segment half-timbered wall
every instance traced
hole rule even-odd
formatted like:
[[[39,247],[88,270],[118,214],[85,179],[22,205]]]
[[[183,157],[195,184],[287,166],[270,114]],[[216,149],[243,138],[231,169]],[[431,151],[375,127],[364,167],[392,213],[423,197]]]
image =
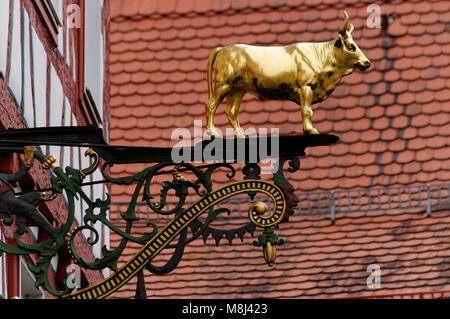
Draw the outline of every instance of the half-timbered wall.
[[[109,84],[105,75],[107,71],[107,52],[109,20],[109,2],[102,0],[0,0],[0,129],[13,128],[93,125],[104,129],[106,141],[109,111]],[[76,168],[89,166],[90,159],[84,156],[85,148],[72,147],[41,146],[40,150],[45,154],[54,155],[57,159],[57,164],[62,167],[69,166]],[[99,229],[100,239],[94,247],[85,247],[85,253],[99,258],[102,245],[109,245],[109,234],[106,228]],[[64,221],[64,215],[61,210],[67,209],[64,196],[47,205],[57,221]],[[102,183],[84,187],[85,192],[95,198],[105,199],[108,190]],[[37,188],[48,187],[48,174],[33,167],[31,174]],[[5,267],[1,267],[6,258],[0,257],[0,294],[5,294]],[[86,207],[86,203],[78,202],[76,206],[76,222],[82,224],[82,212]],[[85,183],[103,179],[100,173],[86,178]],[[13,170],[18,168],[18,160],[14,163],[2,163],[1,167],[9,167]],[[85,274],[87,281],[99,280],[94,273]],[[57,255],[52,266],[56,276],[59,261]],[[1,236],[9,236],[4,227]],[[86,238],[90,237],[90,233],[84,233]],[[34,238],[38,239],[38,234],[34,234]],[[52,6],[54,10],[47,10]]]

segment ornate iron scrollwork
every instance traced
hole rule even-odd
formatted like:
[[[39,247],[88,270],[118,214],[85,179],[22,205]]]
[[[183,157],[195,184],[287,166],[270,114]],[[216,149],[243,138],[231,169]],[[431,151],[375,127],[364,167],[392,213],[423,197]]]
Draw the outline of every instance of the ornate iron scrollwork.
[[[302,156],[306,146],[326,145],[336,142],[337,137],[317,136],[280,137],[280,156],[277,170],[273,174],[273,182],[261,180],[258,163],[245,163],[243,170],[245,178],[239,181],[231,181],[236,176],[235,165],[238,161],[197,166],[190,163],[174,163],[169,156],[170,152],[166,148],[157,155],[151,152],[152,148],[138,148],[114,147],[101,143],[93,145],[84,155],[94,159],[89,167],[77,169],[57,167],[54,156],[46,156],[38,151],[33,151],[33,158],[39,161],[44,169],[50,170],[51,194],[40,194],[39,200],[52,200],[64,192],[68,209],[66,219],[56,234],[45,240],[32,244],[22,242],[20,230],[14,232],[15,246],[0,241],[0,251],[18,255],[37,254],[36,263],[29,264],[29,269],[36,275],[36,286],[41,286],[56,297],[69,298],[103,298],[114,292],[144,268],[155,274],[165,274],[175,269],[181,259],[185,246],[200,237],[205,241],[211,235],[218,245],[222,238],[226,238],[230,245],[235,237],[242,239],[247,232],[253,235],[257,227],[263,230],[254,245],[263,247],[263,254],[268,264],[273,265],[276,255],[276,246],[284,243],[273,231],[283,221],[287,221],[297,203],[293,188],[284,174],[284,163],[289,162],[288,171],[293,172],[299,169],[298,156]],[[112,275],[99,283],[75,292],[64,281],[62,289],[53,287],[48,276],[51,259],[62,249],[68,250],[74,262],[87,269],[100,270],[108,267],[114,271]],[[111,206],[111,198],[108,194],[105,199],[91,198],[83,190],[83,179],[100,169],[105,183],[132,186],[133,192],[125,210],[120,213],[121,228],[107,217]],[[273,208],[269,213],[266,204],[256,201],[251,205],[248,211],[249,223],[234,229],[220,229],[210,224],[220,215],[231,211],[217,206],[222,200],[241,194],[254,195],[261,192],[273,202]],[[110,249],[103,245],[101,257],[86,261],[77,250],[76,239],[85,229],[92,234],[87,243],[94,246],[100,238],[96,226],[99,222],[121,237],[118,247]],[[148,221],[149,230],[140,236],[133,236],[133,228],[139,219],[135,209],[139,203],[145,203],[155,214],[171,216],[171,221],[161,228],[153,221]],[[122,177],[113,177],[107,171],[114,165],[137,162],[154,163],[138,173]],[[119,269],[117,261],[130,241],[142,246],[138,253]],[[172,256],[164,266],[154,266],[151,261],[165,248],[175,248]],[[0,153],[24,153],[25,148],[10,139],[0,146]],[[75,200],[81,200],[87,205],[83,213],[83,223],[75,228]],[[220,170],[222,175],[224,171],[230,182],[221,188],[213,189],[213,175]],[[169,176],[161,185],[160,194],[156,200],[151,190],[155,176]],[[21,145],[38,145],[42,142],[22,130]],[[0,210],[0,218],[5,226],[12,225],[14,220],[10,212]],[[172,193],[177,200],[174,206],[168,207],[168,195]],[[197,200],[191,205],[186,204],[188,196],[197,196]],[[188,171],[193,180],[184,178]],[[64,141],[53,145],[67,145]]]

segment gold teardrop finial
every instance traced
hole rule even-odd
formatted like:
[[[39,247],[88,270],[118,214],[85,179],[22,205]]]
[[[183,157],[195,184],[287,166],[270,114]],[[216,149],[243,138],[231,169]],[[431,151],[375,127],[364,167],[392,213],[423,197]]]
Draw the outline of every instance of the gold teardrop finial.
[[[269,266],[273,266],[275,262],[276,258],[276,246],[271,244],[270,240],[269,242],[268,240],[265,245],[263,247],[263,252],[264,258],[266,262]]]

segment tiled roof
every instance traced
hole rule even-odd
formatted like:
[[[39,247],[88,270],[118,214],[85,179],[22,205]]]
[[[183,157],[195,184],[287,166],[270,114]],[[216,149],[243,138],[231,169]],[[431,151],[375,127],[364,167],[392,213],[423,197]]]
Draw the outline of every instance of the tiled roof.
[[[431,218],[416,210],[400,212],[386,212],[355,213],[350,216],[342,216],[333,225],[328,217],[320,216],[293,216],[287,224],[282,224],[277,234],[287,242],[277,248],[277,258],[274,267],[267,266],[262,256],[262,249],[251,245],[254,239],[247,234],[242,242],[238,239],[234,239],[232,247],[223,239],[217,248],[214,241],[210,236],[205,246],[200,238],[186,246],[182,260],[174,271],[164,276],[153,275],[146,271],[147,298],[334,298],[343,297],[445,290],[450,290],[450,254],[448,238],[450,227],[450,217],[448,212],[435,212]],[[367,288],[368,268],[372,263],[381,267],[381,289],[371,289]],[[136,278],[112,296],[119,298],[135,297]],[[169,260],[172,252],[162,252],[155,261],[156,266]],[[125,262],[135,254],[130,248],[122,258]],[[218,227],[230,226],[220,222]]]
[[[346,77],[327,100],[314,106],[313,124],[320,132],[338,135],[341,142],[332,146],[307,149],[307,156],[301,159],[301,169],[288,177],[298,193],[377,187],[447,183],[450,179],[450,62],[450,39],[447,33],[449,2],[444,0],[379,2],[385,20],[394,19],[385,29],[366,27],[367,6],[375,1],[297,0],[202,1],[198,0],[134,1],[112,0],[111,5],[111,143],[121,145],[168,146],[177,143],[170,138],[174,128],[185,127],[192,131],[195,119],[204,121],[204,104],[207,99],[206,65],[209,54],[214,47],[237,43],[264,45],[285,45],[297,42],[319,42],[334,39],[343,20],[342,10],[346,10],[355,29],[352,37],[373,64],[367,72],[357,71]],[[382,270],[382,293],[449,289],[449,242],[443,234],[450,228],[447,210],[425,218],[420,212],[399,210],[341,215],[333,226],[324,217],[294,216],[289,223],[280,225],[280,237],[287,237],[288,243],[278,249],[279,256],[273,270],[264,265],[260,249],[252,246],[248,234],[244,243],[216,247],[198,240],[189,245],[177,270],[163,277],[148,276],[148,296],[171,297],[262,297],[265,290],[273,297],[338,296],[372,294],[365,286],[367,264],[377,262]],[[278,127],[281,134],[301,134],[301,113],[296,103],[280,101],[260,101],[247,94],[240,109],[240,123],[243,128]],[[229,126],[223,104],[217,111],[216,126],[224,131]],[[126,200],[133,189],[112,187],[113,201]],[[114,174],[127,174],[136,172],[144,166],[119,165],[112,168]],[[132,296],[135,286],[128,285],[117,296]],[[134,253],[130,248],[123,262]]]

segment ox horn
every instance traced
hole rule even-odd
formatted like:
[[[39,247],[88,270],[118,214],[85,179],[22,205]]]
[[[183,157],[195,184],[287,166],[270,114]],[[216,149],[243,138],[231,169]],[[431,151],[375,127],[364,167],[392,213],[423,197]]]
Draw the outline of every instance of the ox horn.
[[[350,22],[350,28],[348,32],[350,33],[348,34],[352,34],[352,33],[354,29],[353,23],[352,25]]]
[[[340,28],[339,33],[341,34],[345,34],[346,31],[348,26],[348,22],[349,20],[348,15],[346,11],[344,11],[345,18],[344,19],[344,23],[342,27]]]

